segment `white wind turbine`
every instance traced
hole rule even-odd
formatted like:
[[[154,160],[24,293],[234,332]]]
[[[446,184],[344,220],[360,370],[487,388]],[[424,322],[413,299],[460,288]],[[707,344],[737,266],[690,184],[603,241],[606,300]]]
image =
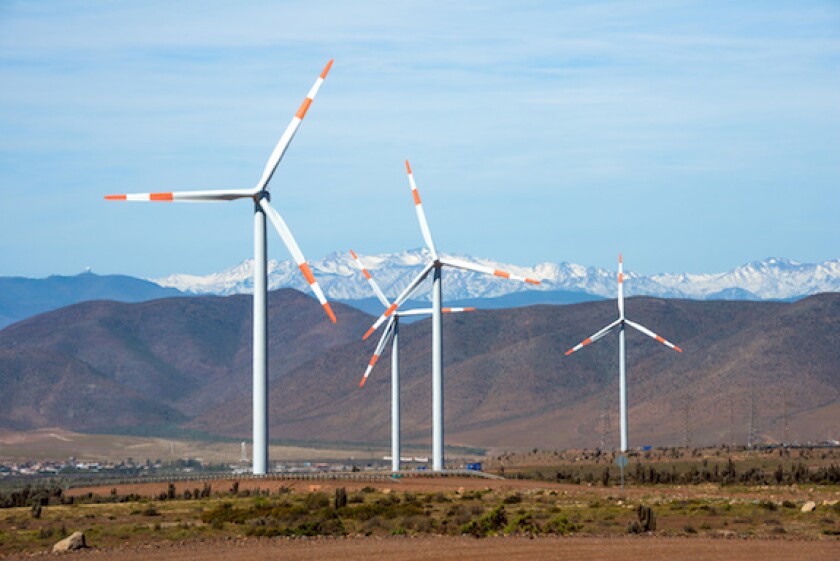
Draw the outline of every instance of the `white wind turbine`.
[[[621,453],[625,452],[628,446],[626,377],[625,366],[625,324],[630,326],[670,348],[682,353],[682,349],[645,327],[626,318],[624,313],[623,276],[623,260],[619,254],[618,285],[618,293],[617,302],[619,314],[619,318],[569,350],[565,352],[567,356],[601,338],[615,327],[619,327],[619,375],[620,429]]]
[[[391,445],[392,471],[399,471],[401,451],[400,433],[399,344],[399,317],[407,316],[432,315],[433,308],[420,308],[409,310],[397,310],[392,313],[361,380],[359,386],[363,387],[389,340],[392,339],[391,360]],[[391,304],[369,272],[363,265],[354,251],[350,250],[353,259],[371,286],[377,297],[386,309],[390,308]],[[461,308],[442,308],[442,313],[453,313],[475,311],[473,307]]]
[[[106,200],[139,201],[211,202],[231,201],[237,199],[251,199],[254,203],[254,283],[253,306],[253,461],[252,470],[254,474],[265,474],[268,466],[268,391],[267,298],[267,263],[266,216],[271,221],[311,288],[332,322],[336,322],[335,316],[294,238],[282,217],[270,204],[268,184],[332,65],[330,60],[312,87],[272,152],[259,181],[254,188],[242,189],[113,195],[106,196]]]
[[[409,163],[406,160],[406,168],[421,231],[431,259],[366,333],[362,339],[366,339],[402,305],[413,293],[424,279],[433,271],[432,304],[432,380],[433,432],[432,437],[433,471],[442,471],[444,467],[443,450],[444,446],[443,405],[443,351],[442,328],[442,290],[441,279],[443,266],[447,266],[535,284],[540,282],[489,267],[448,257],[444,258],[439,255],[434,244]]]

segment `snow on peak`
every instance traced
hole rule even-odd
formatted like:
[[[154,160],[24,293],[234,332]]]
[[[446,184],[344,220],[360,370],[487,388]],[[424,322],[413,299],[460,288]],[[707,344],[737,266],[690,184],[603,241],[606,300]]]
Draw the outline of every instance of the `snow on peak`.
[[[749,263],[723,273],[698,274],[669,273],[646,276],[625,270],[627,296],[643,295],[700,299],[737,298],[781,299],[817,293],[840,291],[840,259],[811,264],[777,257]],[[445,299],[488,298],[528,290],[553,290],[580,291],[608,298],[616,297],[616,271],[565,262],[545,262],[530,266],[515,265],[464,255],[441,254],[442,257],[454,257],[541,280],[543,284],[535,286],[451,268],[445,272],[444,295]],[[187,293],[228,295],[252,292],[253,260],[248,259],[226,270],[206,275],[175,274],[152,280],[161,286],[173,287]],[[353,300],[372,297],[372,293],[347,250],[334,252],[310,264],[328,298]],[[429,259],[428,250],[418,248],[390,254],[360,255],[361,260],[388,296],[394,297],[403,290]],[[271,260],[268,265],[269,289],[289,287],[307,291],[308,285],[293,262]],[[417,294],[417,299],[430,299],[429,292],[421,289]]]

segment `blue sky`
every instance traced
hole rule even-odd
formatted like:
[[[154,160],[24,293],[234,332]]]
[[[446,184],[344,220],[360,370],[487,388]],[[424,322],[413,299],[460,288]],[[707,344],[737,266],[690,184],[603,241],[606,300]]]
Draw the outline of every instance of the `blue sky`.
[[[74,274],[89,266],[96,272],[155,277],[179,271],[200,274],[228,267],[252,255],[251,205],[247,202],[211,205],[105,203],[102,194],[254,186],[272,148],[327,59],[336,63],[273,179],[272,200],[288,222],[309,260],[352,247],[361,253],[393,252],[422,245],[402,161],[410,159],[438,248],[524,265],[553,260],[612,267],[620,250],[629,268],[640,272],[717,272],[772,255],[813,262],[840,257],[840,3],[827,2],[446,2],[6,2],[0,8],[0,275]],[[271,237],[270,257],[289,257],[277,237]]]

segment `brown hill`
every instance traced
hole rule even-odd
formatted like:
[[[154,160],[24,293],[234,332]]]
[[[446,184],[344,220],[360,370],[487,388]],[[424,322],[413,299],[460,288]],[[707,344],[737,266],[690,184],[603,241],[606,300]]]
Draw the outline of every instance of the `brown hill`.
[[[37,316],[0,331],[0,380],[6,395],[15,396],[0,413],[0,424],[29,429],[55,425],[70,429],[105,429],[138,424],[160,424],[183,421],[224,401],[251,391],[251,298],[246,296],[174,298],[131,304],[103,301],[87,302]],[[356,339],[358,331],[368,324],[368,317],[353,308],[337,304],[338,326],[330,324],[317,302],[295,290],[279,290],[269,295],[269,369],[274,378],[316,357],[326,349]],[[67,393],[68,389],[91,382],[94,377],[102,391],[93,402],[93,396]],[[70,403],[87,411],[68,419],[62,410]],[[126,415],[114,417],[110,408],[88,406],[108,399],[116,411],[126,411]]]
[[[250,436],[250,297],[178,298],[138,304],[95,302],[71,306],[0,330],[0,384],[13,390],[0,413],[0,423],[20,428],[57,425],[70,429],[103,430],[112,427],[180,422],[187,428],[246,438]],[[840,437],[840,367],[840,294],[823,294],[794,303],[712,302],[632,298],[627,301],[627,316],[680,344],[686,353],[677,354],[632,330],[627,333],[631,444],[679,445],[688,431],[694,444],[746,440],[752,394],[756,402],[756,430],[766,440],[782,439],[786,396],[791,440],[818,440]],[[609,406],[611,443],[617,436],[617,338],[614,334],[567,358],[563,352],[616,317],[614,300],[581,304],[482,311],[445,318],[446,428],[447,444],[492,447],[553,447],[596,446],[601,442],[605,395]],[[292,290],[281,290],[270,295],[271,437],[277,439],[330,443],[342,441],[387,444],[389,431],[389,357],[386,351],[364,390],[357,385],[376,340],[361,343],[360,336],[374,318],[337,304],[338,326],[327,323],[316,301]],[[431,436],[430,325],[428,320],[402,326],[403,436],[410,443],[426,446]],[[81,412],[69,417],[61,412],[70,402]],[[96,396],[78,391],[83,387],[103,388]]]
[[[36,350],[1,349],[0,354],[0,378],[3,387],[2,412],[0,425],[8,428],[25,429],[46,426],[74,427],[80,430],[101,428],[109,423],[113,426],[124,426],[185,421],[185,416],[172,408],[142,395],[104,376],[81,360],[61,355],[48,355]]]
[[[840,437],[838,390],[840,386],[840,294],[825,294],[794,303],[709,302],[631,298],[627,304],[627,316],[678,342],[687,351],[678,355],[633,330],[627,330],[631,444],[682,445],[688,425],[692,443],[728,442],[731,428],[737,442],[745,443],[752,390],[756,395],[757,431],[766,441],[783,439],[783,394],[787,395],[791,440],[817,440]],[[611,442],[617,439],[617,335],[611,335],[569,358],[563,352],[616,317],[615,301],[487,311],[445,318],[445,408],[447,444],[493,447],[567,447],[600,445],[605,398],[609,407]],[[374,343],[339,345],[277,381],[270,397],[273,436],[306,440],[342,440],[387,442],[389,431],[389,360],[386,352],[364,390],[356,387]],[[431,432],[430,324],[426,321],[402,327],[401,364],[404,439],[427,445]],[[250,421],[240,413],[249,410],[245,399],[231,401],[194,422],[226,434],[248,435]]]

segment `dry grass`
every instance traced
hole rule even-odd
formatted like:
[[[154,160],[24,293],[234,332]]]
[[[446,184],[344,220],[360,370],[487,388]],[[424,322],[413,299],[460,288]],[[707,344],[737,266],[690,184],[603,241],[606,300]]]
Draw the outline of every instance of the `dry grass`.
[[[358,484],[338,481],[312,489],[310,485],[268,485],[263,480],[259,492],[242,484],[235,496],[220,482],[210,498],[162,500],[143,498],[129,502],[83,502],[118,500],[124,489],[118,488],[116,498],[105,492],[76,504],[44,507],[40,519],[33,519],[29,508],[0,509],[0,551],[7,553],[33,553],[46,550],[64,534],[83,529],[93,547],[103,548],[205,541],[246,536],[410,536],[471,534],[476,536],[511,535],[564,535],[615,538],[627,535],[639,504],[652,506],[656,517],[656,537],[714,538],[729,537],[798,540],[829,540],[840,545],[840,507],[822,503],[840,497],[840,487],[744,488],[733,494],[731,489],[710,486],[691,488],[668,486],[630,490],[623,498],[615,488],[449,478],[412,481]],[[348,505],[334,507],[334,490],[338,485],[347,487]],[[815,512],[800,513],[800,505],[810,498],[819,502]]]

